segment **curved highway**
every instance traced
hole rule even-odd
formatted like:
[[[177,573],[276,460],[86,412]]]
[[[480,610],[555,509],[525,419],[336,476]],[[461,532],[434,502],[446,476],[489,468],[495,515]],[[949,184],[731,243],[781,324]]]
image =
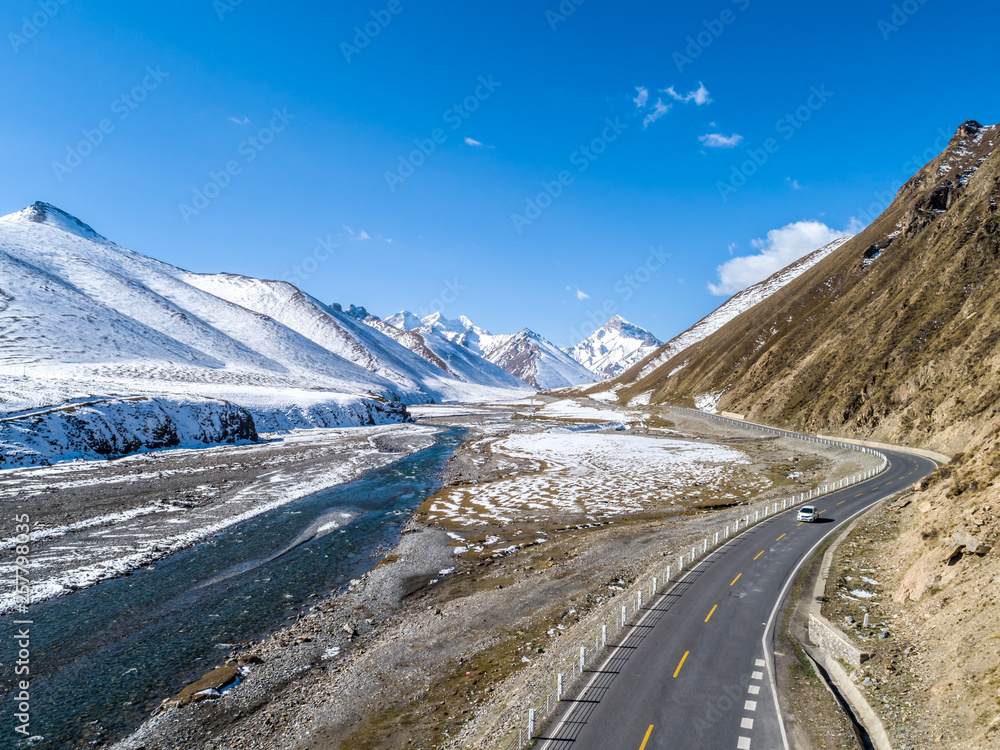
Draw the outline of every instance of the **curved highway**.
[[[932,461],[908,454],[882,450],[889,461],[887,469],[872,479],[812,500],[820,516],[816,523],[798,523],[795,507],[760,522],[702,559],[642,611],[642,615],[600,667],[584,674],[583,690],[573,699],[567,701],[534,747],[548,750],[781,750],[789,747],[776,701],[773,672],[773,644],[776,619],[797,572],[823,542],[866,508],[925,477],[937,467]]]

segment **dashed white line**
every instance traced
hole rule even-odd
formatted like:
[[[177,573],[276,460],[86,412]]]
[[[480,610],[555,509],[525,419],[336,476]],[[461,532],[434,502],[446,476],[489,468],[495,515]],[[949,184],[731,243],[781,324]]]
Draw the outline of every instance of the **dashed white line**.
[[[758,667],[764,667],[766,662],[762,659],[756,659],[755,662],[755,666]]]
[[[757,705],[757,701],[747,700],[745,703],[744,710],[751,711],[756,711]]]
[[[762,680],[763,678],[763,672],[759,671],[753,671],[751,679],[756,680]]]
[[[757,695],[760,691],[760,686],[756,685],[750,685],[748,688],[748,693],[752,695]]]
[[[751,740],[749,737],[739,737],[737,745],[737,750],[750,750]]]
[[[753,729],[754,720],[751,718],[743,718],[741,721],[741,728],[746,729]]]

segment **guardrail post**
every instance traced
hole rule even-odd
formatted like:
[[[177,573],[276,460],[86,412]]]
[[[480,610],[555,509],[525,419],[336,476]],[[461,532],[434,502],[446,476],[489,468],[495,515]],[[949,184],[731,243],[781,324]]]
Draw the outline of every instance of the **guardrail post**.
[[[682,572],[683,568],[684,557],[682,554],[679,559],[679,566],[678,570]]]
[[[626,606],[622,606],[622,626],[623,628],[626,624],[627,620],[627,608]]]
[[[560,701],[562,700],[563,686],[563,674],[559,672],[557,679],[557,700]]]
[[[586,647],[581,645],[580,650],[580,671],[582,675],[585,667],[586,651]]]
[[[655,596],[657,589],[657,577],[654,576],[651,589],[651,598]]]
[[[708,542],[707,543],[707,538],[703,538],[703,554],[708,551],[707,550]]]
[[[535,709],[529,709],[528,726],[528,734],[529,740],[534,736],[535,718]]]
[[[669,583],[671,576],[671,566],[667,567],[666,579],[666,583]]]
[[[602,623],[602,648],[606,648],[607,644],[607,625]]]
[[[717,546],[719,541],[719,532],[715,532],[714,545]]]
[[[642,607],[642,592],[641,590],[637,592],[637,613]]]

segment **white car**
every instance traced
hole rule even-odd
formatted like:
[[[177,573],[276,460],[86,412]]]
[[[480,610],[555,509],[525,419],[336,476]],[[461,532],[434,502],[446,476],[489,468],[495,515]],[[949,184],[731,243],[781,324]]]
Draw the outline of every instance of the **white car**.
[[[803,522],[813,522],[816,520],[817,516],[816,510],[814,506],[804,506],[799,509],[797,517],[798,521]]]

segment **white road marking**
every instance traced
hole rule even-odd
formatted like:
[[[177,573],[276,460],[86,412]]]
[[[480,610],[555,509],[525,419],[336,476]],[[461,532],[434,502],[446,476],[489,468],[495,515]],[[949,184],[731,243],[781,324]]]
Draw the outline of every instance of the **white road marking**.
[[[757,701],[747,700],[745,703],[744,710],[751,711],[756,711],[757,705]]]
[[[759,671],[753,671],[751,679],[756,680],[762,680],[763,678],[763,672]]]
[[[762,659],[756,659],[755,662],[755,666],[758,667],[764,667],[766,662]]]
[[[739,737],[737,745],[737,750],[750,750],[751,740],[749,737]]]
[[[743,718],[741,721],[741,728],[746,729],[753,729],[754,720],[751,718]]]
[[[759,694],[760,690],[760,686],[756,685],[752,685],[748,687],[748,693],[752,695],[756,695]]]

